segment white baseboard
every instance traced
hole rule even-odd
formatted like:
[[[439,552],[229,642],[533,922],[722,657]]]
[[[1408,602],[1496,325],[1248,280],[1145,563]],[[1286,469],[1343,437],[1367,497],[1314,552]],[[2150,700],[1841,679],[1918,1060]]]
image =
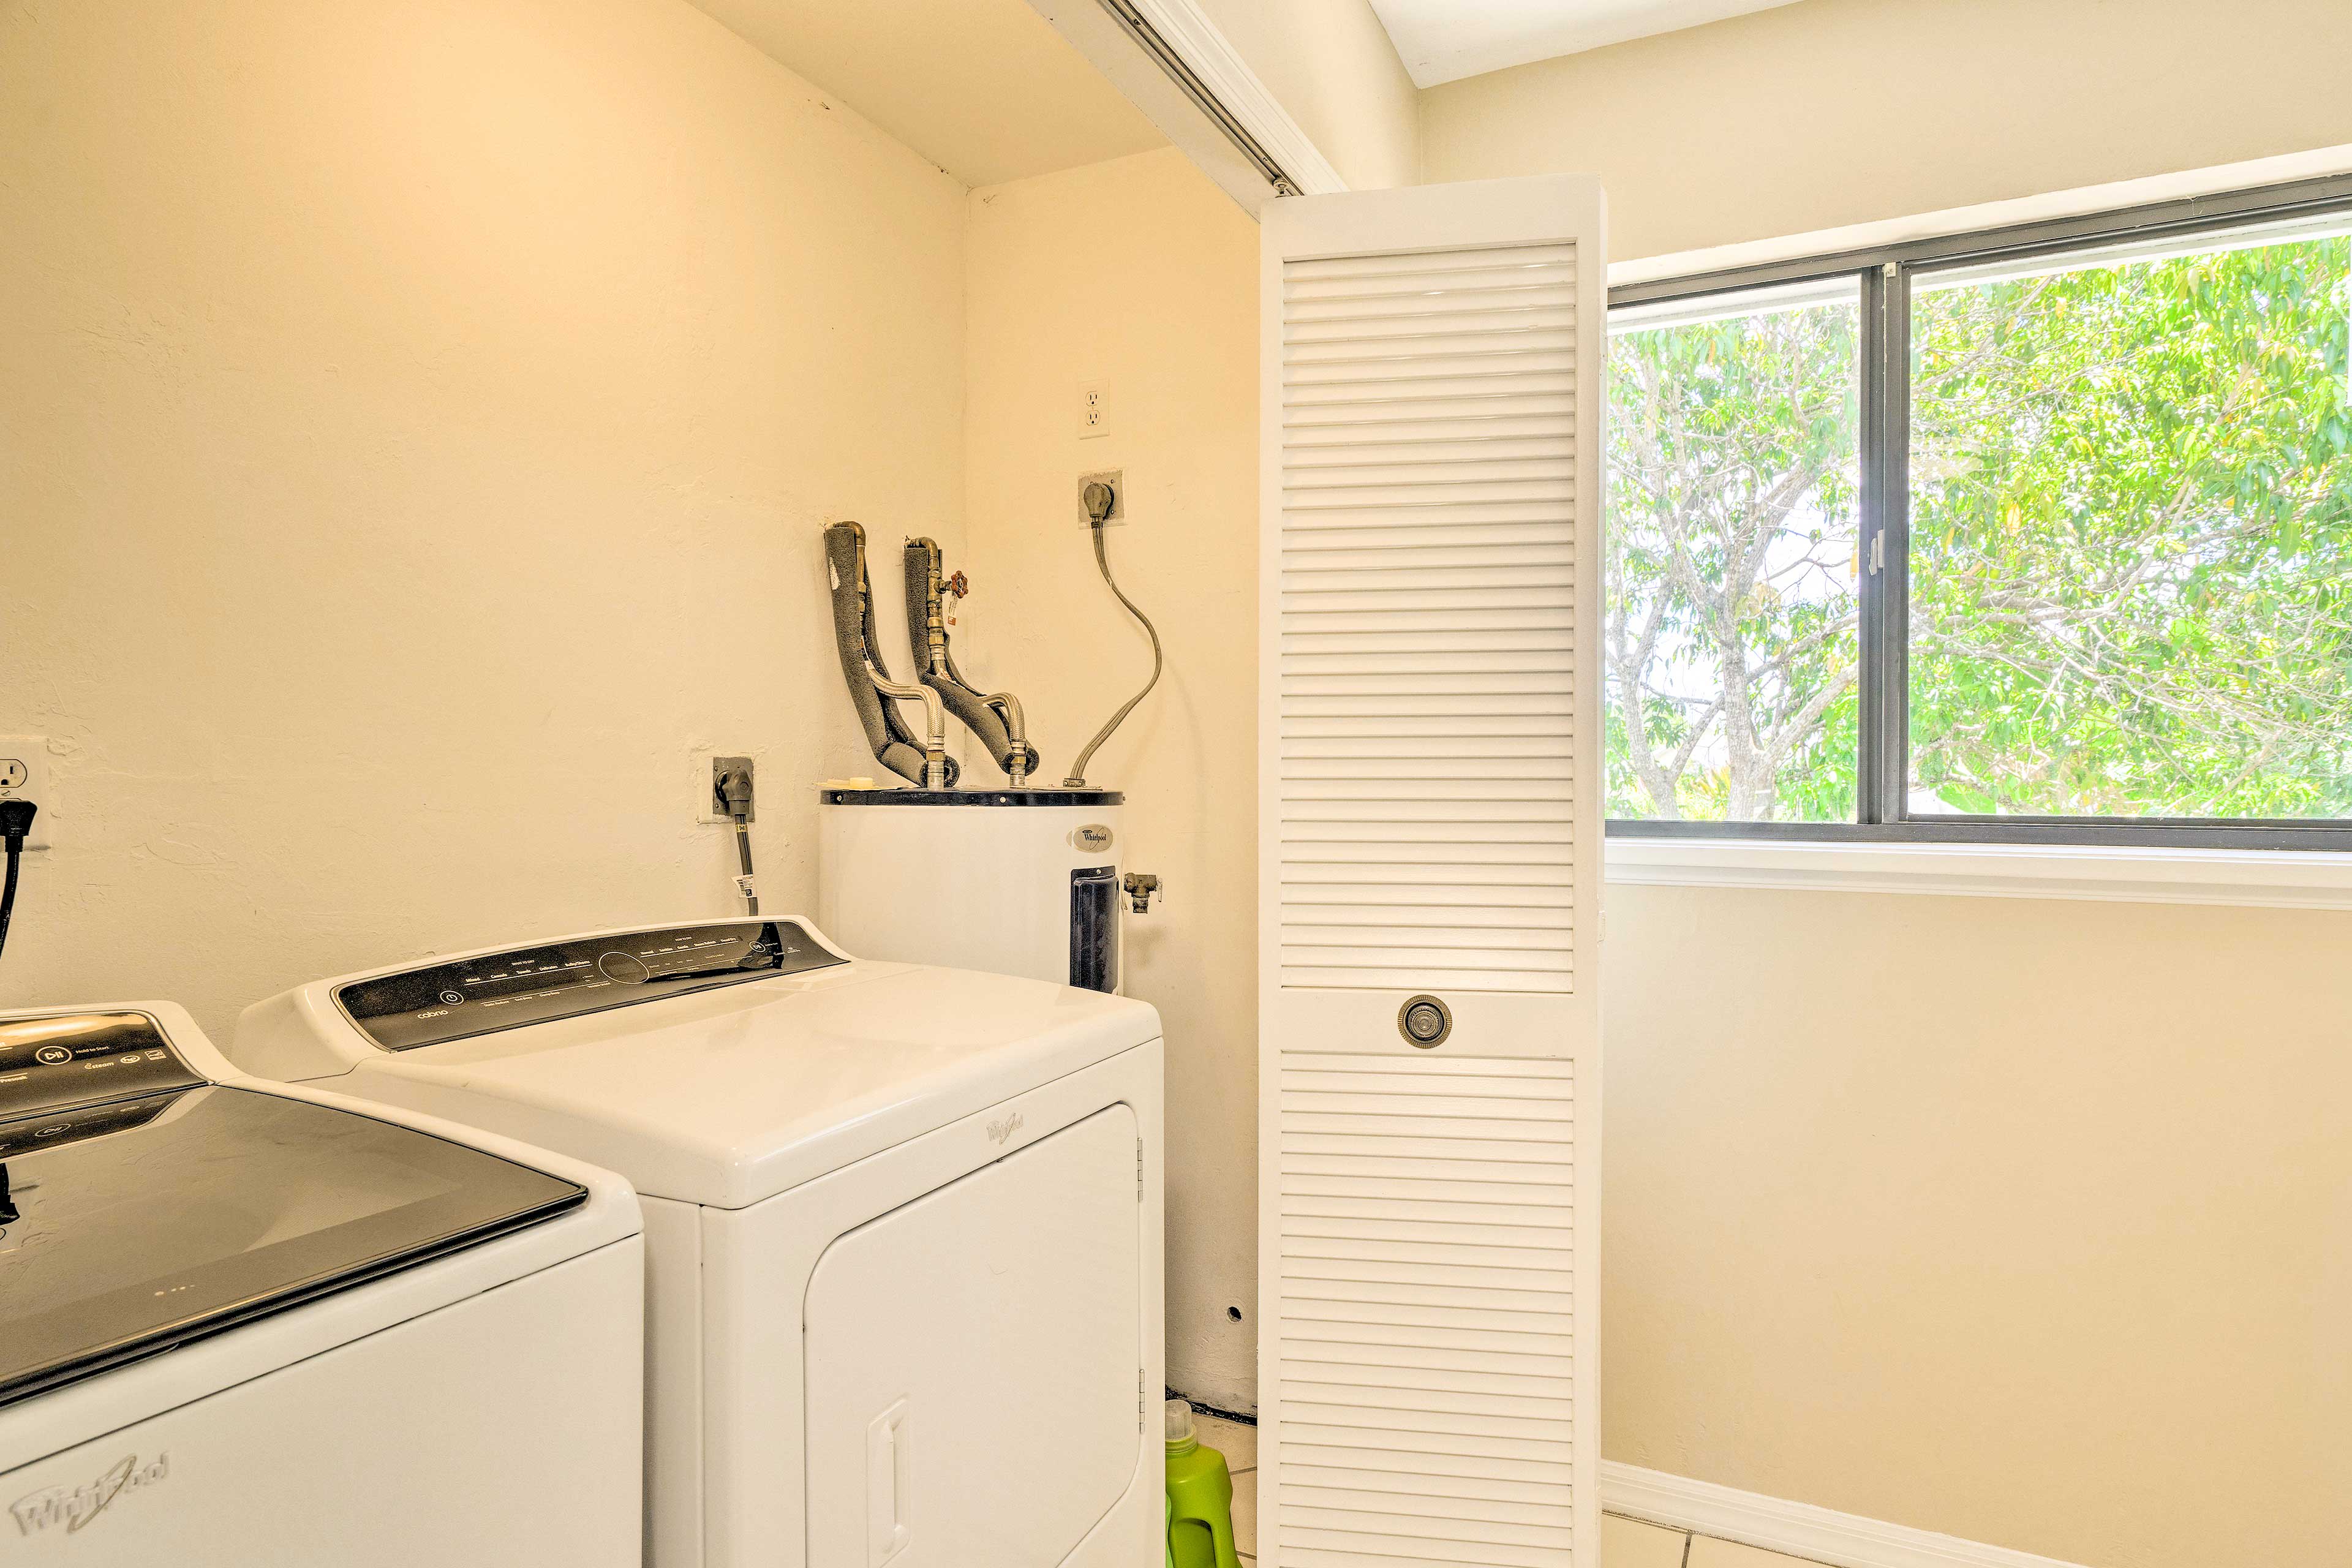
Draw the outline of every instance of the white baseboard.
[[[1603,1510],[1663,1525],[1844,1568],[2081,1568],[2059,1560],[1897,1525],[1606,1460],[1601,1467],[1601,1500]]]

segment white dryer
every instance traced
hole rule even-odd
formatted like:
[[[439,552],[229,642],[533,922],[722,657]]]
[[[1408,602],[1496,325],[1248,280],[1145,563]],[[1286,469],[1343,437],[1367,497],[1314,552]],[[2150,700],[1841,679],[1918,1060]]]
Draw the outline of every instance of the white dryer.
[[[648,1247],[648,1561],[667,1568],[1138,1568],[1162,1557],[1161,1351],[1161,1045],[1155,1010],[1133,1000],[1024,978],[846,958],[801,921],[748,919],[582,934],[312,984],[252,1007],[241,1020],[233,1054],[248,1069],[411,1107],[578,1156],[626,1174],[644,1196]]]
[[[643,1247],[636,1203],[618,1177],[412,1114],[247,1078],[228,1068],[180,1007],[152,1002],[0,1013],[0,1563],[87,1568],[405,1568],[420,1563],[623,1568],[638,1561]]]

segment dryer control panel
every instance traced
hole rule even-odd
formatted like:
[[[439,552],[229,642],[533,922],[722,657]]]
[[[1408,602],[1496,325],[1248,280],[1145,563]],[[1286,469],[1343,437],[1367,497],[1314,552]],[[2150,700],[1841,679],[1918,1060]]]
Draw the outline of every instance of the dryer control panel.
[[[194,1087],[205,1081],[187,1067],[154,1019],[141,1012],[71,1012],[0,1020],[0,1123],[76,1107],[110,1103],[163,1090]]]
[[[351,1020],[383,1049],[404,1050],[727,985],[845,963],[794,922],[736,921],[554,942],[441,963],[352,983],[337,989],[337,1000]]]

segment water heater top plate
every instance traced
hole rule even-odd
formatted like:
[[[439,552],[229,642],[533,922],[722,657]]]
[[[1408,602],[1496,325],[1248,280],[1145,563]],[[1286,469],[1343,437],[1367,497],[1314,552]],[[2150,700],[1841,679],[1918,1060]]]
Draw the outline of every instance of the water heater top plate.
[[[823,804],[841,805],[904,805],[992,807],[1057,807],[1120,805],[1124,797],[1120,791],[1093,788],[1035,788],[982,790],[947,790],[823,787],[820,792]]]

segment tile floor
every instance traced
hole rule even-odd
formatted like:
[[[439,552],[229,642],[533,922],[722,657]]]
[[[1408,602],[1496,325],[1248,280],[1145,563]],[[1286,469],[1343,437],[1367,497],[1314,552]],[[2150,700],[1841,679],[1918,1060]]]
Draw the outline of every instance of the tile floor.
[[[1807,1561],[1605,1513],[1602,1520],[1600,1568],[1819,1568]],[[1236,1545],[1243,1563],[1256,1566],[1256,1428],[1251,1426],[1197,1414],[1196,1425],[1201,1443],[1223,1454],[1234,1480],[1234,1512]]]

